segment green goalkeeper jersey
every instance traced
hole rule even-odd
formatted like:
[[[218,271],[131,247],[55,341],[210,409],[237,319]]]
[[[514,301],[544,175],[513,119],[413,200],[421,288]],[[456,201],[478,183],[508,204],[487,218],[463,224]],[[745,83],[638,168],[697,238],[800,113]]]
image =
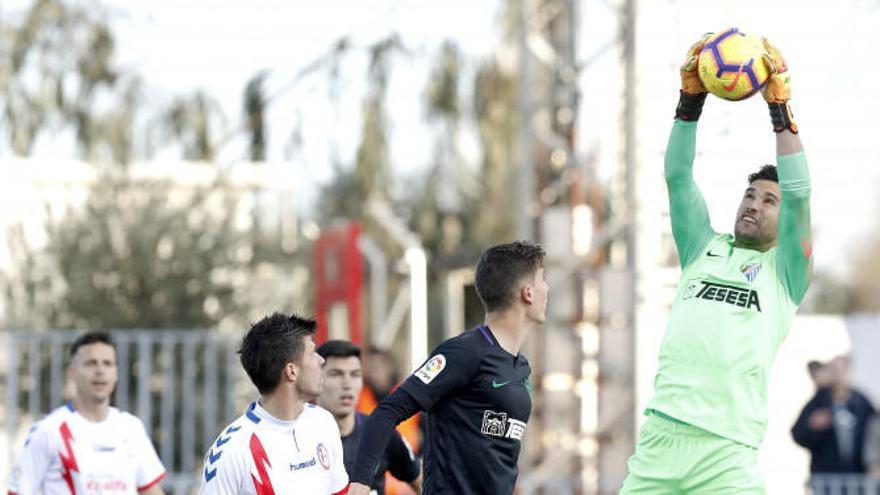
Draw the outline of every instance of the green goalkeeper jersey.
[[[809,206],[810,184],[804,153],[779,156],[777,166],[782,199],[779,209],[777,246],[764,252],[734,247],[733,235],[715,233],[711,228],[706,204],[693,179],[692,168],[695,152],[696,122],[675,121],[666,154],[665,173],[669,192],[671,221],[682,270],[660,354],[655,383],[655,395],[647,407],[715,434],[757,448],[766,431],[768,380],[770,369],[780,345],[787,334],[793,317],[809,285],[812,255]]]

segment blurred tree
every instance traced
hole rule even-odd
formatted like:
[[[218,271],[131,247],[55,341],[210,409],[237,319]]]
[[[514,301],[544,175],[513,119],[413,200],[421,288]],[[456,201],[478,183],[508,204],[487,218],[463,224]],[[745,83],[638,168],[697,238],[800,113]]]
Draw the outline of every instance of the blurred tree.
[[[355,182],[359,198],[366,199],[374,197],[385,200],[389,199],[390,185],[390,170],[387,134],[388,119],[385,108],[390,67],[390,58],[394,51],[401,48],[399,37],[395,34],[380,41],[372,46],[368,74],[368,89],[364,104],[361,142],[357,152],[355,171]]]
[[[483,153],[481,172],[480,176],[482,180],[481,202],[484,206],[473,213],[475,217],[473,232],[477,237],[477,241],[484,245],[506,239],[511,239],[513,235],[513,219],[514,203],[517,197],[510,192],[515,190],[514,176],[516,169],[513,153],[517,119],[516,90],[515,75],[495,60],[489,60],[479,68],[474,83],[473,102]]]
[[[265,161],[266,157],[265,109],[267,104],[264,86],[267,75],[266,71],[261,71],[250,79],[246,86],[244,94],[244,109],[247,129],[250,139],[249,138],[250,161],[259,162]]]
[[[874,304],[873,309],[870,304],[864,305],[865,301],[858,297],[857,291],[850,283],[846,283],[837,276],[827,272],[816,272],[813,276],[809,290],[800,309],[800,313],[837,314],[844,314],[862,311],[876,311],[880,308],[880,304]],[[879,294],[874,292],[875,296]]]
[[[430,118],[445,118],[455,124],[461,116],[458,90],[462,61],[458,46],[454,42],[446,40],[442,46],[431,75],[426,93]]]
[[[848,274],[844,275],[831,273],[827,271],[817,271],[814,275],[805,302],[808,311],[819,313],[844,314],[849,313],[869,313],[880,312],[880,286],[876,283],[880,276],[880,262],[874,254],[880,249],[880,229],[875,227],[874,231],[853,245],[845,257],[847,264]],[[874,205],[875,210],[880,206]]]
[[[473,79],[473,99],[465,115],[459,91],[463,63],[459,49],[452,43],[446,42],[438,55],[426,92],[428,120],[436,124],[435,160],[423,186],[413,190],[414,230],[420,234],[429,250],[436,256],[441,267],[468,265],[484,246],[510,239],[513,231],[512,212],[515,198],[512,194],[514,169],[512,156],[516,119],[516,90],[514,76],[493,58],[480,64]],[[482,150],[482,162],[473,173],[468,173],[467,165],[458,149],[460,125],[463,118],[473,118],[476,122]]]
[[[0,100],[4,117],[1,132],[12,152],[21,156],[29,154],[41,133],[72,128],[82,157],[87,160],[109,159],[125,163],[130,157],[133,118],[139,99],[140,79],[135,75],[123,74],[113,63],[115,42],[106,20],[106,12],[100,6],[75,4],[61,0],[36,0],[23,13],[19,21],[0,20]]]
[[[517,101],[517,76],[514,72],[515,67],[506,62],[504,54],[509,51],[514,40],[519,16],[520,1],[503,1],[499,18],[504,44],[508,46],[499,50],[496,55],[483,61],[477,70],[473,83],[472,104],[482,149],[482,161],[480,169],[481,186],[479,205],[472,213],[473,224],[468,233],[481,246],[512,240],[514,233],[514,216],[516,195],[510,193],[515,190],[516,161],[514,157],[514,147],[519,117]]]
[[[85,206],[73,208],[47,225],[47,247],[34,249],[21,227],[7,237],[15,261],[14,275],[4,274],[5,323],[28,327],[205,327],[240,317],[245,323],[250,312],[261,304],[260,292],[243,287],[249,280],[273,285],[262,300],[279,301],[281,306],[291,304],[289,294],[306,281],[294,267],[302,252],[284,252],[277,231],[257,229],[255,216],[248,232],[233,226],[239,194],[224,183],[207,185],[183,197],[170,183],[131,182],[122,170],[104,169],[107,175],[99,178],[89,192]],[[8,10],[0,20],[0,136],[5,148],[18,155],[29,155],[43,138],[76,141],[81,158],[91,164],[129,164],[141,146],[148,157],[160,148],[179,145],[185,159],[211,161],[216,159],[226,121],[216,101],[202,90],[172,99],[171,105],[149,108],[143,105],[144,83],[137,73],[115,64],[115,42],[107,10],[95,2],[85,4],[71,0],[35,0],[10,16]],[[264,110],[266,102],[260,76],[251,81],[245,106],[252,125],[252,157],[265,157]],[[290,280],[292,271],[299,274],[295,285]]]
[[[434,163],[429,171],[404,190],[404,197],[392,197],[386,102],[392,56],[404,50],[397,35],[393,34],[369,46],[368,91],[364,99],[360,142],[353,171],[335,161],[333,180],[323,187],[316,206],[319,223],[326,224],[337,218],[364,220],[366,233],[373,233],[382,243],[388,237],[364,215],[364,206],[370,197],[387,201],[423,240],[431,255],[461,255],[491,243],[510,238],[513,227],[511,215],[498,213],[511,211],[514,199],[510,193],[513,184],[512,149],[516,115],[515,78],[493,58],[484,62],[477,71],[473,84],[472,118],[476,120],[483,151],[482,163],[472,174],[464,173],[467,167],[458,151],[458,137],[462,117],[462,101],[459,93],[462,65],[461,53],[455,43],[445,42],[436,58],[425,94],[427,117],[434,126],[437,137],[433,151]],[[341,51],[332,59],[329,89],[333,89],[340,58],[348,52]],[[388,243],[387,248],[394,253],[394,247]]]
[[[466,164],[458,151],[459,124],[462,117],[459,92],[462,64],[460,51],[454,43],[447,41],[443,45],[435,60],[425,93],[428,121],[434,124],[436,137],[432,155],[434,159],[426,181],[413,189],[413,230],[418,233],[427,249],[435,256],[447,256],[460,252],[463,241],[472,241],[470,237],[464,238],[464,226],[471,206],[480,207],[474,204],[479,192],[472,187],[475,178],[466,172]]]
[[[37,250],[28,245],[21,231],[12,237],[11,249],[20,277],[4,284],[8,325],[27,328],[210,328],[227,318],[247,321],[246,301],[235,293],[252,292],[247,283],[264,264],[254,256],[249,230],[236,225],[242,196],[224,182],[190,189],[176,188],[164,181],[134,182],[120,171],[99,177],[83,207],[70,210],[47,225],[48,240],[45,249]],[[269,253],[265,257],[277,266],[281,258],[292,265],[298,258]],[[288,277],[292,266],[286,265]]]
[[[188,160],[213,161],[216,156],[217,146],[216,128],[221,127],[224,118],[217,101],[200,89],[190,95],[176,98],[165,115],[167,130],[171,138],[181,143],[183,147],[183,157]]]
[[[880,286],[877,282],[880,278],[880,262],[875,254],[880,250],[880,233],[876,233],[864,244],[859,244],[857,249],[853,250],[851,269],[852,275],[849,281],[849,312],[880,312]]]
[[[318,201],[317,210],[320,222],[326,224],[338,218],[365,220],[367,232],[379,233],[372,228],[371,223],[364,215],[364,206],[370,198],[392,202],[391,191],[390,163],[387,137],[388,121],[385,108],[392,54],[403,49],[397,34],[393,34],[369,46],[370,62],[368,68],[368,87],[363,106],[363,118],[360,141],[353,170],[345,170],[342,164],[334,163],[336,173],[331,183],[324,187]],[[331,83],[337,75],[338,61],[331,64]],[[336,52],[337,57],[347,53],[343,50]],[[385,234],[380,234],[377,239],[385,238]]]
[[[74,137],[80,158],[92,164],[129,164],[134,157],[135,149],[142,150],[148,156],[155,152],[159,142],[162,147],[181,143],[183,156],[188,159],[211,160],[216,156],[218,144],[216,135],[226,122],[218,104],[202,90],[187,96],[174,98],[169,108],[156,111],[142,106],[144,87],[143,78],[136,72],[122,67],[115,62],[116,42],[108,21],[109,13],[99,2],[82,3],[71,0],[35,0],[19,14],[0,18],[0,107],[4,115],[0,123],[0,138],[12,153],[19,156],[29,156],[42,134],[52,138],[69,133]]]

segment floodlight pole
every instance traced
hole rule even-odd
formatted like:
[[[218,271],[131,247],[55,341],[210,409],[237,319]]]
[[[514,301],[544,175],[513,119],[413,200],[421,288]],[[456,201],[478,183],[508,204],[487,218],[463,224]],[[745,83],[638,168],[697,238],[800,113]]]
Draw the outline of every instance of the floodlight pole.
[[[405,225],[393,212],[385,200],[369,199],[367,203],[367,213],[388,233],[391,238],[405,249],[404,260],[409,270],[410,310],[410,362],[413,370],[427,358],[427,257],[424,249],[417,235],[407,229]]]
[[[518,138],[517,143],[518,171],[515,177],[515,189],[516,193],[514,226],[517,239],[534,240],[534,219],[533,208],[535,183],[534,174],[534,163],[532,151],[532,112],[531,57],[528,45],[529,27],[529,0],[519,0],[519,8],[517,38],[519,56],[518,65],[518,86],[517,101],[519,118],[518,123]]]

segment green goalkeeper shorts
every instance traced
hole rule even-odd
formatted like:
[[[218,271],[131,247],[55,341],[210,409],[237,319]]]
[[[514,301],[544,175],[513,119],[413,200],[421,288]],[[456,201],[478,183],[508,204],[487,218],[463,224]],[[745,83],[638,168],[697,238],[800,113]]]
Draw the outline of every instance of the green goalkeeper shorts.
[[[641,431],[635,453],[628,462],[629,473],[619,495],[672,495],[677,494],[700,495],[764,495],[763,482],[757,469],[757,449],[742,444],[676,420],[657,411],[650,411]]]

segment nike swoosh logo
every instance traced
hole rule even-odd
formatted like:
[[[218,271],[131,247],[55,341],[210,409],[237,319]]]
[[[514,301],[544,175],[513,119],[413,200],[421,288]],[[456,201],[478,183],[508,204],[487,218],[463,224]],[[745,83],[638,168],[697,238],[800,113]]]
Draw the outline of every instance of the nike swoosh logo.
[[[742,74],[741,69],[740,71],[736,73],[735,77],[732,82],[728,85],[722,85],[722,89],[725,91],[729,91],[733,90],[736,86],[740,77],[742,76]]]
[[[495,389],[503,387],[510,383],[510,381],[498,382],[497,382],[493,379],[492,383],[492,387]]]
[[[723,255],[719,254],[715,254],[711,252],[711,250],[707,252],[707,256],[710,257],[724,257]]]

